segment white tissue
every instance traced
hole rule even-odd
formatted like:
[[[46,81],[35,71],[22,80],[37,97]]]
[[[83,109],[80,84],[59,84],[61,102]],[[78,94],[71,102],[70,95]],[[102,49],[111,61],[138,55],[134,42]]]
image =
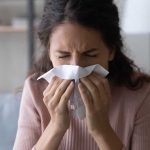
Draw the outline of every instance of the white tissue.
[[[53,77],[56,76],[62,79],[76,80],[75,81],[75,86],[74,91],[70,99],[70,104],[74,106],[75,110],[74,114],[80,118],[80,119],[84,119],[85,117],[85,107],[83,103],[78,89],[78,85],[79,79],[85,77],[89,75],[93,72],[95,72],[99,74],[104,77],[106,77],[107,76],[109,72],[101,66],[99,64],[93,65],[86,67],[82,67],[74,65],[63,65],[57,66],[41,76],[36,80],[43,78],[49,82],[50,82]]]

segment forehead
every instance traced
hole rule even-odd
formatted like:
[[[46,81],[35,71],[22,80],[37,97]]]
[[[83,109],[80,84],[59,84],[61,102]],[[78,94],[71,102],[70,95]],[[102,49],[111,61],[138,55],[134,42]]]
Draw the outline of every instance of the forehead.
[[[96,45],[97,46],[101,46],[103,43],[103,41],[100,33],[93,29],[82,26],[78,24],[69,23],[65,23],[56,27],[51,36],[50,40],[50,44],[51,48],[57,48],[62,47],[66,48],[66,47],[71,49],[72,48],[78,48],[82,49],[92,47]]]

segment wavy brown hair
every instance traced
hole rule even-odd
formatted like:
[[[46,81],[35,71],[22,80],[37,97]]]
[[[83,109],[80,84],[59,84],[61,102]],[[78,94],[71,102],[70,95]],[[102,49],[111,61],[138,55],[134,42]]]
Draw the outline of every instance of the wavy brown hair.
[[[39,76],[47,71],[52,68],[52,64],[49,57],[48,53],[49,49],[49,40],[54,29],[56,27],[66,21],[74,22],[87,27],[97,30],[97,32],[101,33],[103,39],[105,43],[110,49],[114,48],[116,52],[113,60],[109,64],[109,72],[108,79],[112,81],[115,85],[124,85],[131,89],[136,89],[142,86],[144,82],[150,82],[150,77],[145,74],[140,72],[140,69],[138,69],[132,60],[127,57],[123,52],[123,45],[122,38],[120,32],[119,21],[118,10],[116,6],[112,0],[47,0],[45,4],[43,16],[40,23],[38,33],[39,38],[44,48],[41,58],[36,62],[34,64],[32,68],[29,73],[29,75],[35,73]]]

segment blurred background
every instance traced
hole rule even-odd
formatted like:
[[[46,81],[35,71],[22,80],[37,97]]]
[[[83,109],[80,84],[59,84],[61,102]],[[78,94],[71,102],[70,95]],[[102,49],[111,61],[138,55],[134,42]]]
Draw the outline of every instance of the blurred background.
[[[43,10],[44,0],[0,0],[0,150],[12,150],[16,134],[19,111],[20,102],[23,85],[29,69],[34,59],[36,59],[38,54],[40,54],[42,48],[36,34],[36,29],[41,17]]]
[[[17,128],[17,123],[19,111],[21,92],[27,73],[34,59],[37,59],[41,52],[42,48],[36,34],[36,29],[39,23],[43,10],[44,0],[0,0],[0,150],[11,150],[14,142]],[[150,73],[150,32],[144,33],[140,32],[134,33],[121,31],[123,36],[126,49],[126,54],[135,61],[135,62],[144,72]],[[121,23],[125,15],[126,5],[128,0],[114,0],[119,9]]]
[[[45,0],[32,0],[34,1],[28,0],[0,0],[0,92],[10,92],[14,91],[17,87],[22,86],[23,83],[30,65],[34,58],[34,55],[41,49],[40,44],[37,38],[36,32],[36,28],[35,31],[33,36],[32,34],[32,22],[34,22],[35,29],[41,17],[43,9],[44,1]]]

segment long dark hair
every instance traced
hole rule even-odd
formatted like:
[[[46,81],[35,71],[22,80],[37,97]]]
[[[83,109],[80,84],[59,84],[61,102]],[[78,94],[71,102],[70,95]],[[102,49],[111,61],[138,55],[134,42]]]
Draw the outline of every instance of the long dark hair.
[[[145,81],[150,81],[150,77],[144,73],[140,73],[140,71],[135,65],[132,60],[127,57],[123,52],[123,45],[122,38],[120,32],[119,21],[118,10],[116,6],[112,0],[47,0],[45,4],[43,16],[41,22],[39,26],[38,35],[42,45],[44,46],[44,50],[42,55],[40,59],[34,64],[29,74],[37,73],[37,75],[43,74],[53,67],[48,54],[50,37],[55,27],[66,21],[74,22],[79,24],[96,30],[101,33],[103,39],[105,43],[110,49],[114,48],[116,51],[114,59],[109,63],[109,69],[110,75],[109,73],[108,79],[112,81],[115,85],[124,85],[131,89],[136,89],[142,86]]]

